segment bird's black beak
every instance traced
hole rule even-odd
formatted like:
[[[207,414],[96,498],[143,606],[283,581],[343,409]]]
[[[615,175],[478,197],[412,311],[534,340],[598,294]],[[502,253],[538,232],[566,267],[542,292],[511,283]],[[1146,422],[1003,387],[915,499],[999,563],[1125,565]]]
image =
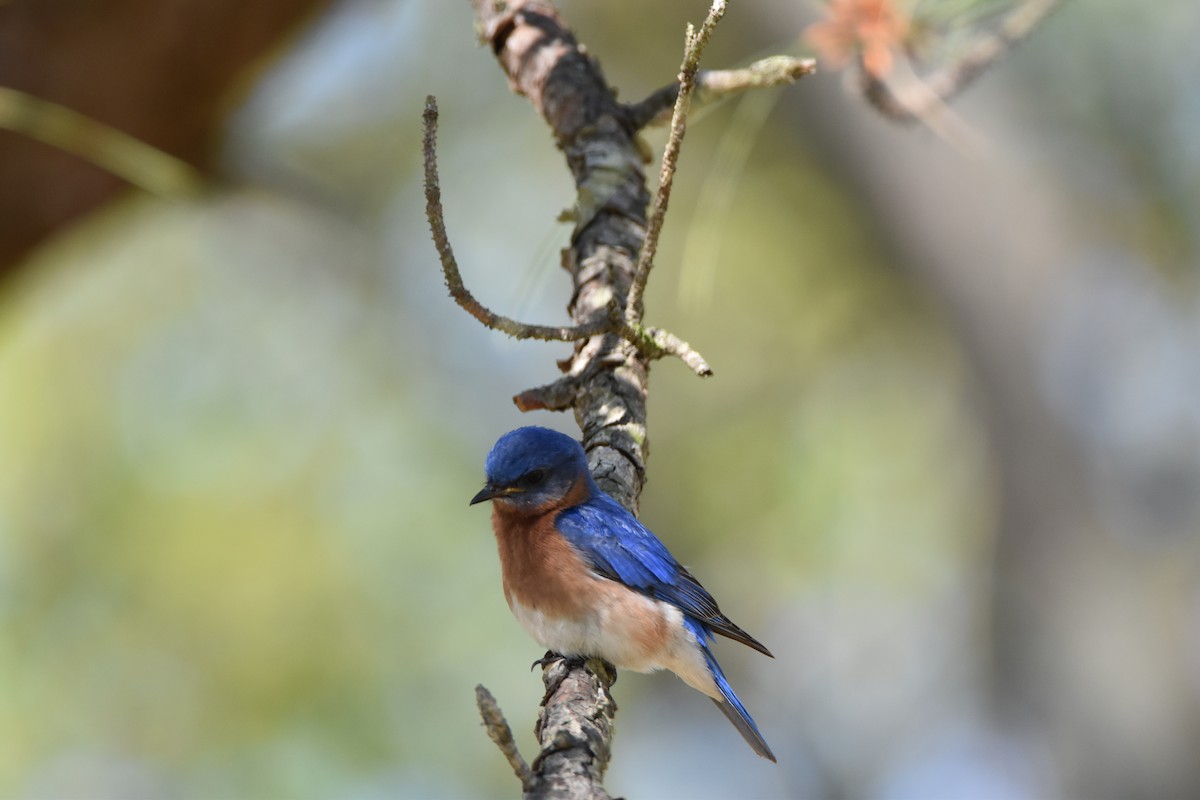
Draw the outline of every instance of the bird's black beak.
[[[498,497],[502,496],[506,494],[505,490],[494,486],[490,484],[486,484],[470,501],[468,505],[472,505]]]

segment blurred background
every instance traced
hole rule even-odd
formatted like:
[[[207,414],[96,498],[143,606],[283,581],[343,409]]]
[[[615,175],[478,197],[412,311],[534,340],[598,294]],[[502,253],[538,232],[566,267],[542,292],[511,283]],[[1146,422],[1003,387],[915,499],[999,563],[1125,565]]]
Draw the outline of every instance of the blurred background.
[[[501,432],[534,422],[577,434],[570,415],[517,413],[511,395],[554,378],[568,345],[514,342],[479,326],[447,298],[423,214],[419,151],[422,98],[436,93],[442,108],[440,160],[448,227],[468,284],[489,307],[522,319],[564,323],[570,280],[557,265],[574,189],[547,130],[476,41],[469,4],[413,0],[116,1],[18,0],[0,5],[0,671],[0,796],[24,798],[514,798],[519,786],[479,723],[472,688],[482,682],[497,695],[528,757],[541,682],[527,665],[541,654],[505,608],[487,510],[465,505],[481,483],[483,455]],[[777,768],[755,757],[709,703],[671,676],[622,674],[610,792],[633,798],[1103,799],[1200,797],[1200,108],[1200,6],[1190,0],[1137,3],[1069,3],[955,105],[973,146],[880,119],[836,70],[706,110],[692,124],[647,302],[649,319],[695,344],[717,371],[705,382],[672,360],[654,364],[650,400],[651,462],[641,515],[740,623],[775,651],[775,661],[722,641],[717,654],[780,759]],[[687,21],[700,22],[706,1],[563,0],[559,5],[626,101],[674,79]],[[798,0],[734,3],[705,56],[707,67],[737,66],[773,52],[805,53],[800,34],[821,9]],[[917,2],[929,19],[982,21],[1011,2]],[[31,122],[28,96],[66,108],[67,127]]]

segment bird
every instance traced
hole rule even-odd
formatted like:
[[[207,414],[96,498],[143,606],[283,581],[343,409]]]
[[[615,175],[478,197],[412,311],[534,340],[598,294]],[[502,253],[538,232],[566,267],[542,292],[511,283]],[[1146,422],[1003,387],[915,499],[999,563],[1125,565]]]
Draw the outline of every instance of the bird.
[[[485,484],[469,504],[492,501],[492,523],[501,562],[503,594],[514,616],[533,639],[553,653],[569,658],[600,658],[619,668],[643,673],[667,668],[690,686],[711,698],[758,755],[776,763],[776,758],[747,710],[732,689],[710,647],[717,633],[773,658],[771,651],[724,615],[709,592],[674,558],[662,541],[616,500],[599,487],[592,476],[583,447],[573,437],[544,427],[530,426],[510,431],[498,439],[485,460]]]

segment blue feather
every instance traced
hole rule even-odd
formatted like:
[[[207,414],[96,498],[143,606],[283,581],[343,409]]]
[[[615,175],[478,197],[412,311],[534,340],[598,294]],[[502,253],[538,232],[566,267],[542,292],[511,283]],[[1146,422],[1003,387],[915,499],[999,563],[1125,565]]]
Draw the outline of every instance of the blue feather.
[[[709,647],[709,643],[712,639],[712,634],[702,623],[685,618],[685,625],[695,635],[712,676],[717,687],[723,696],[723,701],[713,698],[714,703],[734,725],[745,740],[757,754],[776,763],[776,758],[764,739],[752,717],[734,692]]]
[[[713,597],[671,554],[660,540],[624,507],[593,484],[591,498],[582,504],[563,510],[556,519],[556,527],[585,559],[597,574],[619,582],[643,594],[676,606],[711,631],[740,642],[767,655],[772,655],[767,648],[732,622],[722,613]]]

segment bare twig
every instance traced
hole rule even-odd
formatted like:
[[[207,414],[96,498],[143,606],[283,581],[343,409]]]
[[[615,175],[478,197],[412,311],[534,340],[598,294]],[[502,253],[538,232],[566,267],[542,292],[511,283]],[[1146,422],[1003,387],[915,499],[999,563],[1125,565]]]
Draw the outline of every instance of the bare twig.
[[[512,732],[496,700],[489,690],[480,684],[476,688],[477,707],[489,736],[505,757],[522,785],[523,791],[528,792],[533,785],[535,778],[527,763],[517,748]]]
[[[432,234],[441,262],[446,283],[451,295],[458,304],[487,328],[500,331],[518,339],[537,339],[545,341],[577,341],[611,331],[614,326],[614,319],[602,319],[576,326],[548,326],[523,323],[495,313],[480,303],[464,285],[445,227],[436,157],[436,143],[438,116],[436,98],[430,94],[425,101],[423,146],[425,181],[426,211]]]
[[[601,371],[619,366],[624,360],[619,354],[611,352],[601,352],[597,357],[589,359],[569,359],[561,365],[568,374],[549,384],[526,390],[514,397],[513,401],[521,412],[536,410],[564,411],[572,408],[576,400],[576,393]]]
[[[687,29],[684,58],[680,68],[678,80],[679,90],[674,106],[669,136],[662,159],[659,187],[655,196],[644,241],[639,256],[626,304],[626,320],[631,324],[641,322],[643,311],[643,295],[653,263],[670,196],[679,153],[686,130],[687,117],[700,57],[705,46],[726,10],[726,0],[713,0],[709,13],[697,33],[689,23]]]
[[[1026,37],[1060,4],[1061,0],[1030,0],[1014,8],[1002,21],[997,31],[978,37],[962,56],[948,66],[921,79],[918,86],[906,85],[899,91],[887,81],[871,75],[865,70],[861,70],[862,90],[867,100],[880,112],[893,120],[902,122],[925,121],[940,110],[941,106],[967,88],[986,70],[998,62]]]
[[[487,328],[500,331],[518,339],[537,339],[545,341],[578,341],[605,334],[615,334],[636,347],[646,358],[655,359],[670,355],[678,357],[697,374],[705,378],[713,373],[705,360],[687,344],[670,333],[657,329],[645,329],[635,320],[622,319],[615,295],[610,294],[605,316],[574,326],[548,326],[523,323],[493,312],[477,300],[463,282],[445,227],[436,157],[436,141],[438,114],[436,99],[431,95],[425,99],[423,144],[425,177],[426,211],[433,238],[438,251],[448,289],[457,303]],[[529,408],[548,407],[530,404]]]
[[[559,411],[566,411],[574,407],[576,395],[582,383],[580,379],[573,376],[566,376],[548,384],[524,390],[512,398],[519,411],[526,412],[538,410]]]
[[[745,68],[722,70],[701,70],[696,74],[695,87],[691,101],[692,111],[748,90],[768,88],[790,84],[816,71],[815,61],[810,58],[799,58],[783,55],[776,55],[756,61]],[[680,84],[675,82],[656,91],[643,100],[627,106],[630,122],[637,129],[665,124],[671,120],[671,112],[679,94]]]
[[[775,55],[756,61],[744,68],[724,70],[704,70],[699,73],[693,104],[706,104],[746,90],[768,88],[791,84],[805,76],[814,74],[816,70],[815,60],[808,58],[799,58],[783,55]]]
[[[663,355],[672,355],[679,358],[696,374],[701,377],[709,377],[714,373],[703,357],[687,343],[668,331],[658,328],[646,328],[645,333]]]

